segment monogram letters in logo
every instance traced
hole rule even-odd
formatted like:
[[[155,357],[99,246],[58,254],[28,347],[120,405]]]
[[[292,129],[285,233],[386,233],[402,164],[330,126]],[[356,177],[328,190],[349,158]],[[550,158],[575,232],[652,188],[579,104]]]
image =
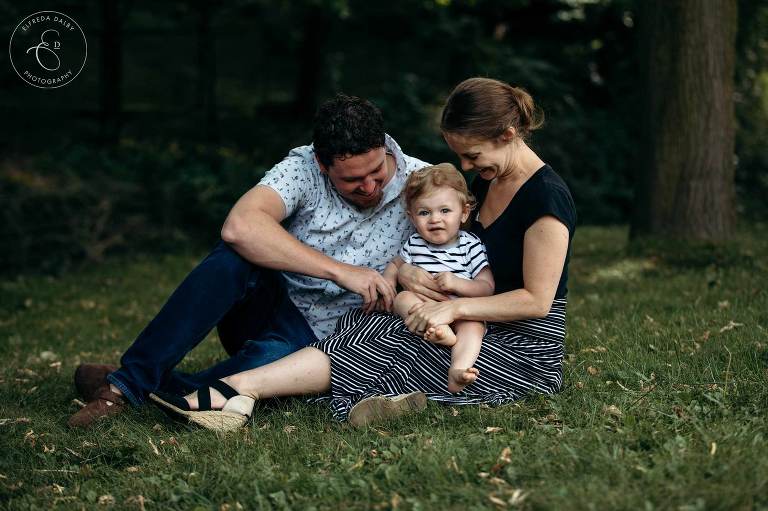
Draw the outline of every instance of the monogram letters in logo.
[[[70,17],[57,11],[41,11],[25,17],[17,26],[13,32],[9,46],[10,61],[14,69],[21,79],[35,87],[47,89],[59,88],[73,81],[83,69],[87,58],[87,43],[82,28]]]

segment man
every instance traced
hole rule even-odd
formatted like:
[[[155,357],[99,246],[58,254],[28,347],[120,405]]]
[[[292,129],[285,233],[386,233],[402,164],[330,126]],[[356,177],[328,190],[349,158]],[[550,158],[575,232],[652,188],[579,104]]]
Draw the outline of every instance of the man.
[[[161,388],[174,392],[190,392],[201,383],[272,362],[331,333],[339,316],[354,307],[391,309],[396,289],[380,273],[412,232],[399,195],[408,174],[428,164],[403,154],[397,143],[384,132],[382,116],[376,107],[364,99],[340,95],[322,105],[316,116],[312,145],[295,148],[234,205],[221,230],[222,241],[180,284],[154,319],[143,330],[121,358],[121,367],[83,363],[75,372],[75,386],[89,403],[68,420],[71,427],[88,427],[97,419],[119,413],[128,405],[142,405],[149,393]],[[192,375],[173,371],[174,366],[215,327],[230,358],[203,372]]]

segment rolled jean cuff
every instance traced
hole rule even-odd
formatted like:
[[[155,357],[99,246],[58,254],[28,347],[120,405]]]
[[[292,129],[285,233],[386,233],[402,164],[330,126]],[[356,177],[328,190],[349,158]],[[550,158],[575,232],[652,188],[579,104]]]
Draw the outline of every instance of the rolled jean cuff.
[[[116,386],[122,393],[124,397],[128,400],[130,404],[137,407],[145,403],[142,395],[140,399],[136,394],[131,391],[127,384],[126,384],[117,376],[117,372],[107,375],[107,381],[112,384]]]

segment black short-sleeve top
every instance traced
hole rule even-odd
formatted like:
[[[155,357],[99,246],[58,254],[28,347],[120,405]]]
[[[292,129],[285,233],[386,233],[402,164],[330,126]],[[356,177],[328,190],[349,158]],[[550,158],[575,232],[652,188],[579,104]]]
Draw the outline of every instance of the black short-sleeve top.
[[[539,219],[545,216],[552,216],[558,219],[568,228],[569,234],[568,252],[555,296],[556,301],[564,301],[567,294],[568,267],[577,218],[575,205],[568,187],[561,177],[550,166],[545,164],[528,179],[516,193],[507,207],[493,223],[484,228],[475,216],[470,228],[485,244],[490,265],[495,281],[497,294],[524,287],[523,270],[523,244],[526,231]],[[483,204],[491,182],[479,178],[474,180],[471,189],[479,204]]]

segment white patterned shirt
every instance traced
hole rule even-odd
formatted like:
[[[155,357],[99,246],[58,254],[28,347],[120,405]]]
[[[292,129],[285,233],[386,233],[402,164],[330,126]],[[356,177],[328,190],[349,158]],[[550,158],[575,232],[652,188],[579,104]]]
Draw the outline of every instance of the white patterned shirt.
[[[297,147],[290,151],[286,158],[269,170],[258,184],[272,189],[280,195],[285,206],[286,216],[282,226],[300,241],[343,263],[372,268],[381,273],[413,231],[400,196],[407,177],[412,172],[430,164],[404,154],[399,146],[389,135],[385,135],[385,150],[394,156],[397,170],[384,188],[381,202],[373,208],[360,209],[350,204],[339,195],[327,176],[321,173],[312,145]],[[333,282],[296,273],[284,272],[289,296],[320,340],[332,333],[339,317],[353,308],[362,306],[362,297],[338,286]]]
[[[434,245],[427,242],[417,233],[413,233],[402,247],[399,255],[404,262],[424,269],[431,274],[435,274],[443,272],[450,272],[461,278],[472,280],[479,274],[482,269],[489,265],[485,247],[480,239],[475,234],[464,231],[459,231],[457,239],[454,243],[442,245]]]

